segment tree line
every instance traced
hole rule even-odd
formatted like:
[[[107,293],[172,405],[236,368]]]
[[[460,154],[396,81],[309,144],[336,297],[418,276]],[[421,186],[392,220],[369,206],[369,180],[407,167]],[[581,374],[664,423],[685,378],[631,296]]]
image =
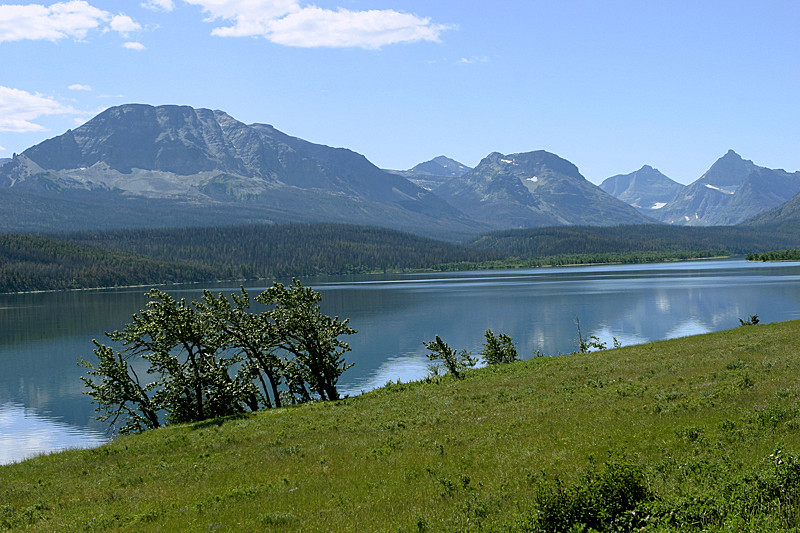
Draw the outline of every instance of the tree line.
[[[746,255],[746,259],[749,261],[796,261],[800,260],[800,249],[784,249],[782,250],[774,250],[766,252],[756,253],[751,253]]]

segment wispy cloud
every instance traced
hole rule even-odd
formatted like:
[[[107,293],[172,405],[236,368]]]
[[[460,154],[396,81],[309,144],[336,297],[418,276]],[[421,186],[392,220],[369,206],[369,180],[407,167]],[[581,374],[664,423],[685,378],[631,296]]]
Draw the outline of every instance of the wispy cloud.
[[[142,51],[146,50],[146,46],[139,42],[125,42],[122,46],[127,49],[132,50],[138,51]]]
[[[470,65],[472,64],[485,63],[489,62],[489,58],[486,56],[475,56],[468,58],[463,57],[456,63],[461,64]]]
[[[73,84],[69,86],[68,85],[68,89],[72,91],[92,91],[92,87],[88,85],[80,84]]]
[[[211,34],[223,37],[261,37],[278,44],[297,47],[356,47],[375,49],[391,44],[440,40],[440,34],[450,27],[435,23],[431,19],[392,10],[353,11],[345,9],[329,10],[314,6],[302,7],[298,0],[264,0],[258,1],[236,0],[184,0],[190,4],[200,6],[208,16],[207,21],[229,21],[232,25],[215,27]]]
[[[38,118],[49,115],[66,115],[79,114],[79,112],[70,106],[63,105],[54,99],[37,93],[30,93],[22,90],[0,86],[0,131],[23,133],[27,132],[44,131],[46,128],[34,122]]]
[[[174,2],[171,0],[149,0],[141,4],[142,6],[148,9],[158,10],[171,11],[174,9]]]
[[[60,2],[47,6],[36,4],[14,5],[6,4],[0,5],[0,42],[27,40],[45,40],[56,41],[67,38],[79,40],[85,39],[91,30],[116,31],[123,34],[141,29],[140,25],[126,15],[115,15],[95,7],[83,0],[72,0],[67,2]]]

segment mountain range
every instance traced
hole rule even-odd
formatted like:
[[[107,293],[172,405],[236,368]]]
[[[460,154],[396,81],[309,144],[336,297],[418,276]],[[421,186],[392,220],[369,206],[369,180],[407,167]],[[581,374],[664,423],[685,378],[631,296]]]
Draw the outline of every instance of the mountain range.
[[[442,155],[404,171],[382,170],[354,151],[317,144],[285,134],[268,124],[244,124],[222,111],[171,105],[128,104],[107,109],[83,125],[34,146],[8,160],[0,160],[0,231],[43,231],[293,222],[336,222],[386,227],[454,241],[492,230],[564,225],[608,226],[655,223],[709,225],[737,223],[782,204],[800,191],[800,174],[758,167],[731,151],[713,165],[699,180],[688,186],[679,185],[648,165],[633,173],[611,177],[599,187],[586,180],[573,163],[543,150],[513,154],[490,153],[473,169]]]
[[[33,211],[3,202],[1,217],[5,230],[28,229],[86,229],[86,218],[95,209],[110,217],[94,217],[96,226],[113,227],[184,225],[215,225],[225,223],[312,221],[343,222],[385,226],[442,237],[473,234],[486,229],[435,195],[400,176],[381,170],[355,151],[310,143],[283,133],[266,124],[245,125],[221,111],[178,106],[153,106],[133,104],[110,108],[79,127],[27,149],[0,168],[0,189],[24,197],[26,205],[39,202],[61,222],[56,228]]]
[[[686,186],[678,184],[647,166],[632,174],[611,177],[601,184],[601,188],[618,198],[627,202],[662,223],[699,226],[736,225],[785,203],[800,191],[800,172],[790,173],[784,170],[761,167],[730,150],[719,159],[696,181]]]
[[[483,159],[476,167],[459,178],[450,180],[435,190],[437,195],[477,220],[496,228],[526,228],[563,225],[612,225],[653,223],[630,206],[606,193],[583,177],[576,166],[563,158],[545,151],[535,151],[506,155],[494,152]]]

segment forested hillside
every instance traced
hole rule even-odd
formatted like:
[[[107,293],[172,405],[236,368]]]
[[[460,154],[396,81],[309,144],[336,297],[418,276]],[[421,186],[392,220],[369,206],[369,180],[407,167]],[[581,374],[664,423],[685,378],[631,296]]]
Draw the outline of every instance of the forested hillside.
[[[25,235],[0,235],[0,291],[7,292],[226,280],[285,278],[293,276],[332,275],[419,270],[442,270],[593,263],[649,262],[730,254],[739,255],[800,246],[798,233],[747,227],[686,227],[652,225],[608,227],[559,227],[503,231],[486,234],[463,246],[387,229],[339,224],[289,224],[102,231],[37,236]]]
[[[121,286],[127,285],[198,281],[212,279],[214,275],[211,269],[201,266],[183,265],[140,256],[127,252],[107,250],[95,247],[63,242],[54,239],[27,235],[0,235],[0,292],[11,292]]]
[[[800,242],[800,236],[795,232],[786,232],[749,227],[695,227],[652,225],[600,227],[572,226],[499,231],[482,235],[470,243],[473,247],[507,256],[525,258],[566,254],[592,254],[609,253],[699,251],[722,252],[738,255],[775,249],[796,247]]]
[[[485,261],[501,258],[498,254],[443,242],[393,230],[371,227],[331,224],[290,224],[164,229],[144,229],[98,232],[83,232],[57,236],[72,242],[131,252],[159,259],[174,261],[212,269],[216,277],[227,279],[302,276],[318,274],[348,274],[378,271],[382,272],[432,268],[444,263]]]

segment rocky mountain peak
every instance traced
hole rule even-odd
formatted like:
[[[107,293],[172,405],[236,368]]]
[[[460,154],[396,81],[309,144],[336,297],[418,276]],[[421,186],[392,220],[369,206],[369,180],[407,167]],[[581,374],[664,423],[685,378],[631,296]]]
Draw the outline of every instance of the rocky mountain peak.
[[[743,159],[739,154],[732,150],[728,150],[725,155],[718,159],[700,179],[696,181],[705,184],[710,184],[716,186],[721,186],[736,187],[742,184],[749,174],[759,168],[752,161]]]
[[[417,175],[447,176],[456,177],[461,176],[470,170],[470,168],[457,161],[442,155],[440,155],[428,161],[418,164],[408,171],[410,174]]]

